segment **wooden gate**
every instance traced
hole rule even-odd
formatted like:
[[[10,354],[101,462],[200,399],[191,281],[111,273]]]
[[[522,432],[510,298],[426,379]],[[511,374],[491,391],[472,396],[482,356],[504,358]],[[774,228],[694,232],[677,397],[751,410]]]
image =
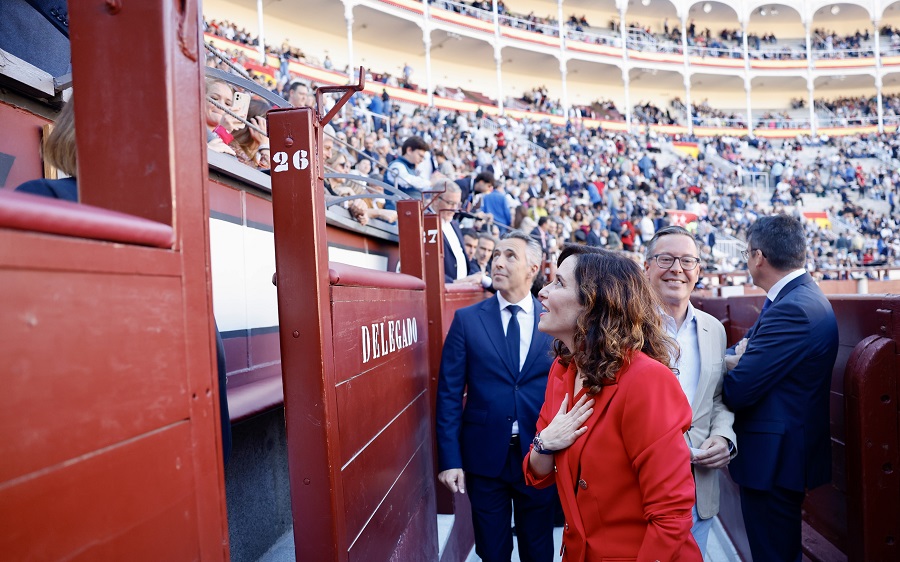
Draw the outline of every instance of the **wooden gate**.
[[[87,1],[70,3],[73,77],[75,88],[80,205],[3,191],[0,195],[0,301],[3,316],[0,355],[4,360],[4,391],[0,397],[0,504],[2,508],[0,551],[8,560],[226,560],[228,554],[208,259],[208,217],[205,186],[206,162],[201,119],[201,78],[197,3],[159,1],[135,3]]]

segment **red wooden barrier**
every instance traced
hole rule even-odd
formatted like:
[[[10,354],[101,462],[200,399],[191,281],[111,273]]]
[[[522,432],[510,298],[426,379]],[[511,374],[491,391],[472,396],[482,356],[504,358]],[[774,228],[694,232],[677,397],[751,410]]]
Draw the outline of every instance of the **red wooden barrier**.
[[[6,367],[0,407],[0,501],[4,515],[0,536],[0,552],[9,560],[91,559],[96,560],[226,560],[228,552],[208,262],[209,248],[202,121],[197,4],[154,1],[122,5],[89,0],[70,5],[73,74],[77,85],[76,112],[80,198],[91,205],[65,205],[4,192],[0,203],[0,282],[4,315],[0,348]],[[135,92],[148,92],[135,112],[135,99],[109,87],[109,75]],[[138,53],[120,49],[123,44],[154,45]],[[41,205],[59,219],[48,225]],[[153,131],[149,141],[135,132]]]
[[[322,124],[309,108],[270,111],[268,118],[273,158],[272,179],[281,353],[296,555],[298,560],[432,560],[438,557],[430,428],[433,414],[429,402],[427,372],[428,336],[424,281],[416,277],[335,265],[329,267],[325,239],[325,214],[320,146]],[[406,244],[420,246],[420,233],[401,244],[401,252],[411,257],[403,267],[415,273],[415,251],[404,249]],[[402,235],[410,233],[406,211],[417,215],[418,208],[400,207]]]

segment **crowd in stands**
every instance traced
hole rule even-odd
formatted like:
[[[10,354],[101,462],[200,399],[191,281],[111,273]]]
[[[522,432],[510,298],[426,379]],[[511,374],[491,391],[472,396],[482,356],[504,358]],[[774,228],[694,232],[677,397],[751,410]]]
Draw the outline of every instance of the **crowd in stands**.
[[[725,240],[740,239],[757,216],[782,211],[800,215],[805,194],[833,199],[833,230],[807,220],[810,236],[810,266],[821,277],[844,275],[834,268],[876,264],[900,265],[900,230],[895,213],[875,213],[861,203],[871,200],[886,201],[896,209],[900,175],[887,163],[864,170],[850,161],[850,157],[897,156],[900,143],[887,135],[857,138],[855,142],[830,139],[814,150],[829,150],[808,166],[800,164],[792,143],[776,149],[764,141],[719,138],[700,143],[699,158],[662,156],[647,149],[661,141],[653,132],[631,135],[581,127],[576,121],[562,128],[545,122],[504,120],[491,126],[479,116],[435,108],[403,107],[384,96],[353,95],[349,110],[335,119],[326,143],[330,145],[326,171],[385,180],[392,163],[402,163],[408,172],[430,185],[439,179],[463,180],[483,171],[492,174],[496,197],[509,212],[509,224],[502,224],[496,213],[484,214],[484,195],[478,194],[467,201],[467,210],[479,217],[470,227],[497,235],[506,226],[532,231],[541,217],[548,216],[553,243],[550,258],[567,242],[592,243],[641,254],[644,242],[661,226],[697,216],[686,224],[704,243],[704,266],[708,274],[733,272],[744,267],[741,259],[721,248]],[[393,221],[390,203],[377,186],[361,181],[329,180],[332,201],[344,195],[372,192],[374,198],[340,203],[362,224],[374,219]],[[264,169],[267,165],[267,139],[252,134],[243,162]],[[280,76],[273,90],[295,103],[290,86],[309,95],[310,85]],[[671,118],[650,103],[636,106],[635,118],[657,123]],[[770,179],[771,193],[742,185],[747,174],[764,175]],[[415,162],[407,150],[410,139],[422,140],[421,162]],[[366,112],[376,106],[390,127],[368,120]],[[715,154],[734,164],[730,171],[713,164]],[[693,110],[707,118],[715,111],[703,102]],[[405,191],[415,194],[421,186],[409,185]],[[543,100],[546,89],[536,88]],[[838,236],[838,225],[848,232]]]
[[[830,100],[817,100],[817,107],[825,108],[834,115],[834,119],[841,125],[859,125],[875,123],[878,117],[877,104],[877,97],[843,97]],[[900,95],[882,95],[883,117],[889,121],[900,116]]]

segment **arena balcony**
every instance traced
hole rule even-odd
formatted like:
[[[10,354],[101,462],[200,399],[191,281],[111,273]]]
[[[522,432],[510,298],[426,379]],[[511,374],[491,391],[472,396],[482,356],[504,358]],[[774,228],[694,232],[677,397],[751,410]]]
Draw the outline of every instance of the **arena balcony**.
[[[652,127],[670,134],[787,136],[856,134],[896,130],[896,120],[885,113],[881,97],[900,90],[900,1],[876,8],[864,2],[820,4],[807,1],[782,3],[751,2],[736,8],[729,3],[710,1],[635,0],[628,5],[613,0],[554,2],[482,2],[477,6],[452,0],[359,0],[342,3],[331,0],[305,1],[302,21],[291,1],[270,5],[258,16],[246,1],[241,16],[228,1],[207,2],[207,17],[230,17],[251,24],[260,16],[278,21],[279,33],[289,33],[310,52],[330,50],[338,68],[361,65],[378,70],[376,50],[390,51],[395,66],[399,57],[413,65],[421,92],[398,92],[398,100],[412,95],[414,102],[467,111],[480,107],[487,113],[520,117],[506,102],[536,84],[545,84],[562,109],[559,115],[525,115],[560,122],[576,115],[571,108],[590,105],[600,91],[617,105],[625,122],[600,120],[596,123],[613,130],[633,130],[633,107],[648,100],[665,107],[675,96],[687,102],[677,125]],[[847,94],[871,96],[877,100],[877,116],[854,124],[816,109],[816,100],[835,98]],[[750,116],[742,125],[694,118],[692,104],[708,99],[713,106]],[[806,112],[793,111],[789,124],[757,126],[760,115],[788,110],[788,99],[803,99]],[[433,96],[438,87],[485,93],[462,100]],[[331,41],[304,42],[303,37],[327,35]]]

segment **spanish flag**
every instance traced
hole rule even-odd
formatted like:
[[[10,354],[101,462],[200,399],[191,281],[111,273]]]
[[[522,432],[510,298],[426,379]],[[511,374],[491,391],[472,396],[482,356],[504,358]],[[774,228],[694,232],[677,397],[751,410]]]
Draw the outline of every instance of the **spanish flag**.
[[[808,220],[813,221],[819,226],[823,228],[831,229],[832,227],[831,223],[826,212],[803,212],[803,216]]]

